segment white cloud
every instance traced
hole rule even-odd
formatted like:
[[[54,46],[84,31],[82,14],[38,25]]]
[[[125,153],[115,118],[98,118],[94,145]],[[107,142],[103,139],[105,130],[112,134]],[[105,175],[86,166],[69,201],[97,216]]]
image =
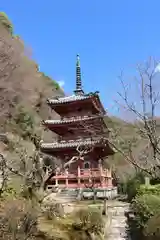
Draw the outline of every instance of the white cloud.
[[[158,63],[155,69],[155,72],[160,72],[160,63]]]
[[[66,84],[65,83],[64,81],[57,81],[60,87],[62,87]]]

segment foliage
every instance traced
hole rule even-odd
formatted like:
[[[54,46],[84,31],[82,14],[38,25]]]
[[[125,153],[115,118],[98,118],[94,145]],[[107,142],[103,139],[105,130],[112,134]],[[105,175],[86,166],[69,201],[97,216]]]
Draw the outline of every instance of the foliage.
[[[157,214],[156,214],[149,219],[145,225],[143,232],[145,236],[150,237],[149,239],[157,240],[160,239],[160,213],[159,213]]]
[[[79,230],[85,229],[91,232],[93,232],[93,231],[97,233],[102,232],[104,225],[100,211],[95,208],[91,208],[87,209],[82,209],[78,210],[75,214],[75,216],[77,219],[73,225],[73,228]]]
[[[131,207],[135,215],[135,221],[137,228],[142,228],[142,230],[145,226],[145,225],[150,218],[159,212],[160,212],[160,197],[156,195],[146,194],[142,195],[137,195],[133,201],[131,205]]]
[[[11,22],[9,21],[8,17],[4,12],[0,12],[0,24],[1,22],[3,26],[8,30],[11,35],[13,34],[13,26]]]
[[[101,213],[98,210],[90,208],[88,209],[79,209],[78,211],[74,211],[72,214],[68,215],[64,218],[55,218],[51,220],[46,220],[43,218],[40,219],[38,226],[39,230],[45,234],[45,236],[50,237],[50,239],[61,240],[76,240],[74,239],[81,240],[102,239],[104,228],[104,224]],[[94,234],[95,238],[92,238]]]
[[[120,182],[118,188],[120,193],[125,194],[126,194],[129,202],[131,202],[135,197],[139,189],[141,184],[144,182],[144,178],[143,173],[139,172],[134,175],[134,176],[127,179],[123,182]]]
[[[159,195],[160,197],[160,184],[156,184],[158,185],[148,185],[150,186],[142,185],[140,186],[137,192],[138,195],[142,195],[146,194],[150,195],[148,194],[155,195]]]
[[[1,200],[4,200],[8,198],[12,199],[16,199],[18,195],[18,193],[15,188],[11,186],[8,184],[7,185],[1,196]]]
[[[151,185],[147,186],[145,185],[141,185],[138,190],[135,198],[131,206],[135,214],[135,228],[140,230],[141,234],[143,232],[144,235],[149,237],[150,240],[153,238],[154,240],[158,238],[155,237],[160,237],[159,227],[160,221],[160,185]]]
[[[18,106],[20,107],[17,107],[15,115],[14,114],[13,124],[16,124],[14,125],[19,127],[17,128],[16,126],[16,129],[19,133],[24,139],[28,137],[29,138],[31,138],[34,133],[33,131],[34,129],[34,119],[32,115],[22,106]]]

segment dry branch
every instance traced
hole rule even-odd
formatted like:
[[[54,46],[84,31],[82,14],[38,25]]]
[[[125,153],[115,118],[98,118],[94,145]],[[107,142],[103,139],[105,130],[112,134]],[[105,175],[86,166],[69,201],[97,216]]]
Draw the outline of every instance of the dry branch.
[[[158,130],[156,114],[157,104],[159,104],[159,91],[158,87],[155,87],[155,81],[159,80],[159,74],[156,70],[157,62],[151,58],[143,65],[138,65],[137,69],[138,73],[137,79],[140,85],[140,94],[138,99],[134,99],[130,100],[130,96],[133,95],[128,92],[128,88],[125,84],[122,76],[120,76],[120,79],[122,87],[122,93],[118,93],[122,101],[117,103],[129,112],[133,113],[135,117],[139,122],[139,124],[136,124],[137,129],[138,129],[141,141],[146,142],[145,147],[144,145],[140,152],[136,157],[131,146],[128,146],[128,155],[124,154],[124,153],[121,149],[117,149],[125,158],[129,162],[139,169],[144,171],[154,177],[159,176],[160,162],[160,147],[159,142],[160,140]]]

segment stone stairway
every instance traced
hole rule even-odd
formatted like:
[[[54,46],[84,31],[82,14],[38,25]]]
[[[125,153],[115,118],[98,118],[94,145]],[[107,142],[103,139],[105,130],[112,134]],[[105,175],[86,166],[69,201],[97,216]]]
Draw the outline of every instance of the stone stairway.
[[[106,236],[106,240],[130,240],[130,239],[127,232],[127,225],[126,221],[127,221],[125,214],[126,211],[129,211],[129,205],[126,203],[119,202],[115,203],[114,204],[114,200],[112,204],[111,202],[109,206],[108,204],[108,212],[110,219],[110,225],[109,232],[107,228]]]

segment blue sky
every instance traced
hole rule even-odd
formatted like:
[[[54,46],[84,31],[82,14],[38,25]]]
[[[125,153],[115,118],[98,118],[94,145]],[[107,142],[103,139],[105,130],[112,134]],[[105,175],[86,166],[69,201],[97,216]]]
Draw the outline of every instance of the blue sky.
[[[120,84],[117,77],[122,69],[129,79],[134,73],[134,70],[137,63],[145,61],[151,55],[159,59],[160,53],[160,0],[136,0],[132,1],[126,0],[68,0],[38,0],[6,0],[0,2],[0,11],[4,11],[9,17],[14,25],[15,33],[22,37],[29,49],[32,49],[32,56],[39,64],[41,70],[58,81],[65,81],[65,93],[71,93],[75,86],[75,63],[76,53],[80,54],[83,77],[83,83],[85,91],[90,91],[99,90],[101,94],[102,100],[105,106],[111,113],[116,114],[116,110],[114,106],[114,101],[120,88]]]

